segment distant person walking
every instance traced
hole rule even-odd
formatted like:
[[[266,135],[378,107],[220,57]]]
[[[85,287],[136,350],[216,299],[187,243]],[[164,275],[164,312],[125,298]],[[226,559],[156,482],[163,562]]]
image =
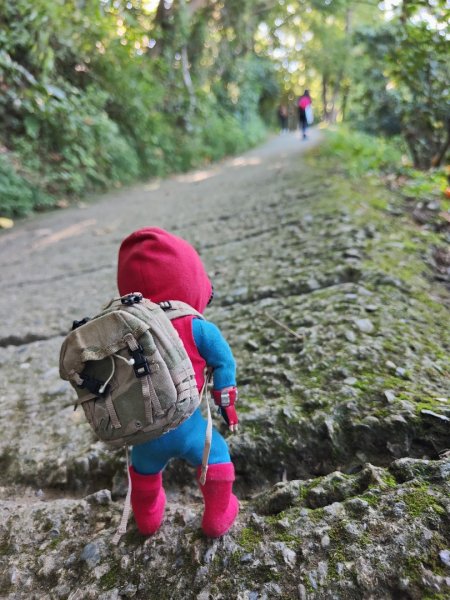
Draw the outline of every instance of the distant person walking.
[[[299,124],[302,131],[303,139],[307,139],[306,131],[309,124],[310,126],[313,120],[312,115],[312,101],[309,92],[309,90],[305,90],[303,94],[298,101],[298,108]]]
[[[288,130],[288,112],[287,108],[284,104],[280,104],[278,108],[278,113],[277,111],[281,133],[286,133]]]

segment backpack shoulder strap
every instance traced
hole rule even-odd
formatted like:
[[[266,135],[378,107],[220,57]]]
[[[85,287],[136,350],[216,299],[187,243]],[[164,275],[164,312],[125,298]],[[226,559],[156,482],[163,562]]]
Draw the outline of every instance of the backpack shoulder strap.
[[[181,301],[174,301],[169,301],[160,302],[159,305],[163,310],[171,321],[181,317],[188,316],[195,316],[201,319],[204,319],[203,315],[197,311],[188,304]]]

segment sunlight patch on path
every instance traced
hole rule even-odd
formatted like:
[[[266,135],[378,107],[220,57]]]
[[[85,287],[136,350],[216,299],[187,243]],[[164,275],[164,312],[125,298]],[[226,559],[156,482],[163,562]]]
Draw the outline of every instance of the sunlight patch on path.
[[[97,219],[89,219],[76,224],[72,225],[42,239],[37,242],[32,246],[32,250],[40,249],[54,244],[60,241],[79,235],[89,228],[97,223]]]

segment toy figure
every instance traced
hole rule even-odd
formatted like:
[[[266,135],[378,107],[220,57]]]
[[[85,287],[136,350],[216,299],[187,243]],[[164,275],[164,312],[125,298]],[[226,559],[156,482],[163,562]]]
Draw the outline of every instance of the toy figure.
[[[200,257],[188,242],[160,228],[148,227],[132,233],[121,244],[118,260],[118,287],[121,296],[134,292],[141,292],[145,298],[157,303],[177,300],[188,304],[201,314],[213,298],[213,289]],[[199,481],[207,423],[199,408],[179,426],[156,439],[132,447],[130,474],[132,483],[131,502],[139,532],[149,536],[157,531],[163,519],[166,498],[162,482],[162,472],[171,458],[182,458],[197,468],[197,477]],[[191,315],[174,319],[172,323],[179,335],[192,362],[198,389],[203,389],[206,368],[212,369],[213,381],[212,396],[230,430],[235,431],[238,422],[235,406],[237,397],[235,361],[229,346],[219,330],[213,323]],[[218,537],[226,533],[233,523],[239,511],[239,503],[232,490],[235,473],[226,442],[217,430],[213,429],[212,440],[205,483],[199,483],[204,501],[202,528],[207,536]]]

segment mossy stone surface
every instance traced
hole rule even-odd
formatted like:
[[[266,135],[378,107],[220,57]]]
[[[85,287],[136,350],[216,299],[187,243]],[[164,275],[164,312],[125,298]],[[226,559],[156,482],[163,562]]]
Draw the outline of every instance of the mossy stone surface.
[[[134,188],[79,210],[75,208],[28,222],[0,240],[14,258],[2,261],[2,274],[15,297],[0,300],[5,319],[0,326],[0,596],[8,600],[91,599],[255,600],[266,599],[336,600],[450,598],[450,569],[443,559],[450,545],[450,433],[448,291],[430,267],[431,246],[442,244],[443,234],[418,225],[407,210],[389,210],[399,200],[375,181],[352,180],[319,153],[305,160],[295,135],[277,138],[255,153],[217,165],[196,178],[182,177],[161,183],[160,188]],[[124,453],[107,449],[94,439],[80,411],[73,412],[71,389],[59,380],[57,362],[63,334],[74,319],[93,314],[115,293],[115,258],[120,240],[145,222],[169,229],[193,242],[203,257],[216,289],[216,298],[206,316],[219,325],[233,349],[238,365],[240,433],[231,437],[217,418],[215,424],[227,438],[237,473],[235,488],[242,508],[232,531],[219,540],[206,539],[200,530],[202,501],[192,468],[174,460],[163,475],[168,499],[163,526],[153,537],[140,536],[132,519],[118,547],[110,543],[120,520],[126,486]]]

